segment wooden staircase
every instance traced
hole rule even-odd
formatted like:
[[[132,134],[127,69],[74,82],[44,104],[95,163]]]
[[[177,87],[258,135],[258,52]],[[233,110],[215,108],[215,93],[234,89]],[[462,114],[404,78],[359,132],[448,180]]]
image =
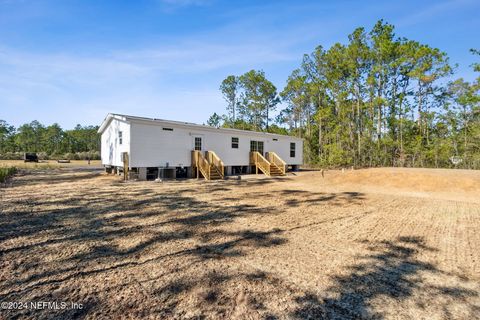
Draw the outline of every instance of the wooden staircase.
[[[201,151],[193,150],[192,153],[192,165],[196,171],[197,179],[201,175],[207,180],[215,180],[224,179],[224,165],[222,160],[212,151],[206,151],[204,157]]]
[[[287,166],[285,162],[274,152],[269,152],[266,154],[266,158],[262,156],[259,152],[250,152],[250,161],[251,165],[255,165],[256,169],[256,173],[258,174],[258,170],[262,171],[266,175],[270,177],[273,176],[282,176],[286,174],[286,170]]]

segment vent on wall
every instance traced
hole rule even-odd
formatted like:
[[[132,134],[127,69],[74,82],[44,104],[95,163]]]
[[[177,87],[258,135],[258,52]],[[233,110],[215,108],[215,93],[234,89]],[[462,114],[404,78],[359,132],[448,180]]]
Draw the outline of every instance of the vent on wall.
[[[164,131],[173,131],[173,128],[167,128],[166,127],[162,128]]]
[[[278,139],[277,138],[273,138],[273,141],[278,141]]]

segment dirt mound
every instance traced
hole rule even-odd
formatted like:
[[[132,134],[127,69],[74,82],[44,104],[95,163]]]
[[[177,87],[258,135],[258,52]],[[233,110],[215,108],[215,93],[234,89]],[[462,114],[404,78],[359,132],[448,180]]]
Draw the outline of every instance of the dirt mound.
[[[350,185],[363,191],[368,192],[395,194],[400,193],[404,195],[414,196],[439,197],[442,199],[480,202],[480,171],[468,170],[440,169],[408,168],[370,168],[372,169],[350,170],[334,170],[324,172],[324,178],[326,184],[340,185],[344,187]],[[315,172],[314,175],[321,178],[321,172]],[[311,177],[312,173],[304,173]]]

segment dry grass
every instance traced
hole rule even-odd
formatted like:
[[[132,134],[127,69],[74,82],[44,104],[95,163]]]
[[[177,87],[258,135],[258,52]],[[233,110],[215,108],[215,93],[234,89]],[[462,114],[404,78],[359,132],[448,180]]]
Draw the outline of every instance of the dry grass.
[[[22,160],[0,160],[0,167],[14,167],[22,169],[46,169],[67,168],[90,167],[101,167],[101,160],[91,160],[89,165],[87,160],[73,160],[69,163],[59,163],[55,160],[42,160],[38,163],[32,162],[25,162]]]
[[[240,181],[205,182],[192,180],[166,183],[141,182],[121,183],[118,178],[93,172],[63,169],[51,171],[39,171],[16,177],[12,187],[1,189],[0,242],[0,301],[72,301],[84,304],[83,310],[2,310],[0,316],[8,317],[111,318],[239,318],[270,319],[299,318],[474,319],[480,316],[480,218],[480,172],[381,169],[340,172],[305,172],[275,180],[251,178]],[[444,178],[453,183],[451,194],[440,183]],[[412,187],[409,179],[418,180]]]

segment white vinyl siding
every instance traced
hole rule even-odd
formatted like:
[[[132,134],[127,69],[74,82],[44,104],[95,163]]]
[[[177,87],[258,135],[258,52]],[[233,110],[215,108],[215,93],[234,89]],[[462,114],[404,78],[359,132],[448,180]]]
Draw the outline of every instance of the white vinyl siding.
[[[201,147],[203,151],[212,150],[220,157],[226,166],[248,166],[251,141],[257,141],[256,149],[263,144],[263,154],[270,151],[275,152],[290,165],[299,165],[303,163],[302,152],[303,140],[293,137],[238,130],[232,131],[192,125],[139,120],[126,117],[119,119],[115,116],[104,128],[102,134],[102,164],[107,165],[123,166],[121,159],[121,152],[129,152],[130,167],[162,167],[167,163],[171,166],[191,166],[191,151],[195,149],[195,137],[201,137]],[[290,146],[291,142],[295,143],[295,157],[290,157]],[[118,142],[118,131],[122,131],[122,145]],[[235,141],[231,137],[238,138],[238,148],[231,147]],[[163,130],[168,128],[173,130]]]
[[[103,132],[101,136],[101,156],[103,165],[123,166],[123,162],[121,156],[122,152],[130,152],[130,125],[125,121],[117,119],[113,119],[107,128]]]

